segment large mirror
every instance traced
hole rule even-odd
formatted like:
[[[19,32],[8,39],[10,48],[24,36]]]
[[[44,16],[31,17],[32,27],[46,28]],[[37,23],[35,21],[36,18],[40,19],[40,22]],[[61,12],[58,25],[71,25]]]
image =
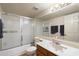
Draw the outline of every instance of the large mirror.
[[[48,34],[48,35],[53,37],[57,36],[63,39],[62,40],[70,41],[70,42],[75,42],[78,43],[79,42],[79,17],[78,17],[79,16],[79,13],[72,13],[72,14],[65,15],[60,17],[53,18],[47,21],[45,21],[43,22],[44,26],[43,26],[43,30],[45,30],[45,31],[43,31],[44,34]],[[46,22],[46,23],[45,22]],[[45,23],[45,24],[44,23]],[[48,33],[49,33],[49,34]]]
[[[75,42],[79,42],[79,16],[78,18],[79,14],[79,13],[75,13],[73,14],[72,14],[65,16],[64,20],[65,28],[65,39],[71,41]]]

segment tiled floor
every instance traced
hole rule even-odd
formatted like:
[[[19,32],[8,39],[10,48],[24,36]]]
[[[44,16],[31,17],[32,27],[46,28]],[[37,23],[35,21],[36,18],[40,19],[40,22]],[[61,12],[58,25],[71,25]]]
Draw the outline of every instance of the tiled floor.
[[[0,51],[0,56],[17,56],[22,55],[20,53],[25,50],[31,45],[29,44],[27,45],[26,45],[14,48],[6,50]]]

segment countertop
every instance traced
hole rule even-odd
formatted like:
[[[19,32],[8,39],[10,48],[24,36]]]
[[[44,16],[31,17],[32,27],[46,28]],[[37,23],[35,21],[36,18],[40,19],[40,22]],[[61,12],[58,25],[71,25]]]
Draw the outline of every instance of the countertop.
[[[79,56],[79,49],[77,48],[72,47],[61,43],[60,46],[65,47],[61,49],[59,48],[56,47],[58,46],[54,46],[53,42],[52,44],[52,41],[40,38],[42,39],[39,39],[44,41],[40,42],[36,42],[36,44],[37,44],[51,52],[54,53],[59,56]]]

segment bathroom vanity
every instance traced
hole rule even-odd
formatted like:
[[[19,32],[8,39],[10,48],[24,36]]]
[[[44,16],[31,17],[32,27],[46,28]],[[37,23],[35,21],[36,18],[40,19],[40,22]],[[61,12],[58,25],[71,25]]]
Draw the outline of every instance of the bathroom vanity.
[[[36,55],[39,56],[57,56],[57,55],[53,53],[42,47],[38,45],[37,44],[37,48]]]
[[[38,40],[40,41],[36,42],[37,49],[36,54],[38,56],[79,56],[79,48],[72,47],[68,45],[61,43],[60,44],[52,42],[53,41],[49,40],[43,38],[37,37],[36,40],[40,39]]]

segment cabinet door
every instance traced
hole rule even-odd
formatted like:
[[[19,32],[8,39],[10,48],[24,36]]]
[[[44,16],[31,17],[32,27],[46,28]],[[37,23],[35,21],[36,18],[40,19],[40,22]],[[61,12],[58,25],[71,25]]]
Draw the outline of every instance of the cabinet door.
[[[38,45],[37,46],[37,50],[36,54],[37,52],[37,56],[57,56],[57,55],[49,51]]]
[[[44,56],[44,54],[42,54],[38,49],[36,52],[37,57],[38,56]]]
[[[37,55],[39,52],[39,56],[41,54],[45,56],[47,56],[47,50],[38,45],[37,46]]]

